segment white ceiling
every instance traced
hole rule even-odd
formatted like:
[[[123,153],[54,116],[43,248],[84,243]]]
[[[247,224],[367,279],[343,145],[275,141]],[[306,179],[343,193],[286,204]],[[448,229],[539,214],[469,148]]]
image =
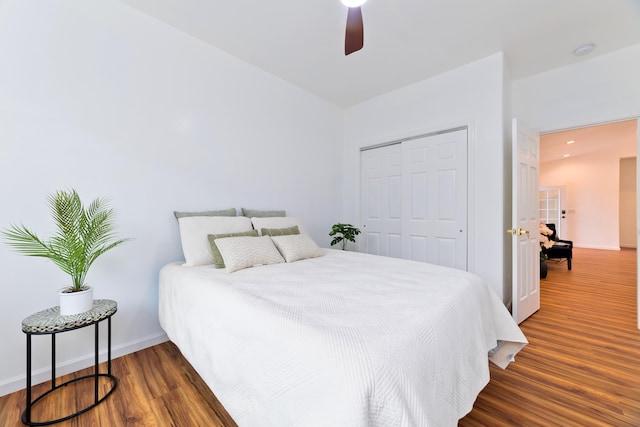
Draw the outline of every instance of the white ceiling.
[[[365,44],[362,50],[344,57],[344,33],[347,9],[337,0],[119,0],[143,12],[340,106],[349,106],[450,70],[501,51],[505,53],[511,78],[515,80],[640,43],[640,0],[369,0],[362,7],[365,30]],[[571,52],[583,43],[596,43],[595,51],[585,57],[577,58]]]
[[[611,150],[618,146],[636,147],[638,143],[638,136],[637,121],[629,120],[544,134],[540,138],[540,164],[563,159],[566,154],[573,158],[583,155]],[[571,140],[576,141],[570,145],[566,143]]]

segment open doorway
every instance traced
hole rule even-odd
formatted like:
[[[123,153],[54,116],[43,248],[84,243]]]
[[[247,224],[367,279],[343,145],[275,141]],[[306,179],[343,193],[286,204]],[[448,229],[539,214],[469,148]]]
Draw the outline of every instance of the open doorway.
[[[622,246],[629,247],[629,236],[621,234],[629,228],[629,220],[637,218],[636,206],[637,194],[632,195],[634,203],[628,204],[629,190],[627,183],[636,176],[638,141],[638,121],[634,119],[542,134],[540,138],[540,187],[554,187],[563,186],[566,190],[565,213],[561,227],[561,238],[573,241],[576,247],[617,250]],[[632,169],[628,160],[623,162],[622,159],[632,159]]]

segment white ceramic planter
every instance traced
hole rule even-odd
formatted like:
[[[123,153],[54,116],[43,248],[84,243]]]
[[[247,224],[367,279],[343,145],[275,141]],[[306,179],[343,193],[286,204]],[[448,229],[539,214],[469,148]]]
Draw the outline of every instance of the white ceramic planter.
[[[88,286],[85,290],[77,292],[69,292],[67,288],[60,289],[59,291],[60,315],[72,315],[82,313],[91,310],[93,307],[93,288]]]

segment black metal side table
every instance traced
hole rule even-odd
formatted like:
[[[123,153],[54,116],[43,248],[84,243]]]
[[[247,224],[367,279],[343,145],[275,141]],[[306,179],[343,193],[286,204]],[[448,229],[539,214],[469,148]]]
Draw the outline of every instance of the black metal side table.
[[[90,410],[106,399],[115,389],[117,385],[117,378],[111,374],[111,318],[117,310],[117,302],[112,300],[94,300],[93,308],[86,312],[74,315],[62,316],[59,312],[59,306],[53,307],[34,314],[22,320],[22,330],[26,335],[27,342],[26,390],[26,408],[22,415],[22,423],[32,426],[48,425],[71,419]],[[95,324],[95,362],[94,373],[70,380],[56,386],[56,362],[55,358],[56,352],[56,334],[85,327]],[[94,403],[66,417],[48,421],[39,421],[35,422],[31,420],[31,413],[33,406],[46,396],[59,389],[72,383],[94,377]],[[31,352],[31,335],[51,335],[52,339],[52,380],[51,389],[32,401],[31,383],[32,379]],[[108,352],[107,373],[99,373],[99,321],[108,320]],[[109,378],[111,382],[111,389],[100,399],[98,383],[100,376]]]

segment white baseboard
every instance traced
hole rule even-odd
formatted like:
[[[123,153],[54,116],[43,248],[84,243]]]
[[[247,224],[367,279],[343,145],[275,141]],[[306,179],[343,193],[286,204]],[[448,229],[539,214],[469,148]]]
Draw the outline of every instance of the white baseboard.
[[[620,247],[618,246],[604,246],[590,245],[574,244],[574,247],[577,248],[591,249],[608,250],[620,251]]]
[[[145,338],[141,340],[130,343],[112,347],[112,360],[119,357],[162,343],[168,340],[167,335],[163,333],[158,335]],[[56,376],[65,375],[94,365],[95,361],[95,353],[90,353],[83,356],[65,361],[56,364]],[[26,373],[1,381],[0,382],[0,397],[25,388],[26,384]],[[32,372],[32,384],[36,385],[51,379],[51,367],[36,370]],[[105,348],[99,352],[99,359],[101,363],[107,360],[107,349]]]

